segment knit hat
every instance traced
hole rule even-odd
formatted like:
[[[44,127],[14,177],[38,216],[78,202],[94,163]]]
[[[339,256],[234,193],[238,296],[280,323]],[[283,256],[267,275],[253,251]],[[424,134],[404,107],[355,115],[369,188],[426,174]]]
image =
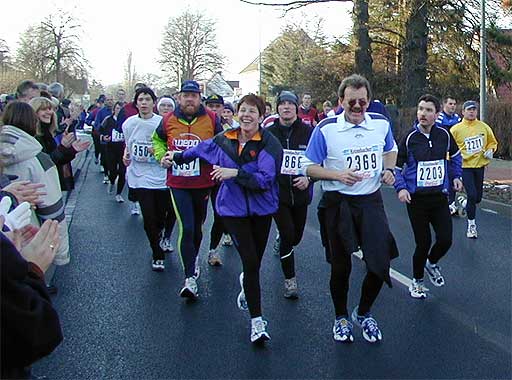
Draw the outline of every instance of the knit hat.
[[[225,103],[224,104],[224,109],[228,109],[229,110],[234,114],[235,114],[235,112],[234,108],[232,104],[228,102],[227,102]]]
[[[277,98],[277,106],[279,106],[282,102],[287,101],[288,101],[296,105],[297,108],[299,103],[298,97],[297,97],[293,92],[284,90],[280,93]]]
[[[157,109],[159,108],[161,104],[171,104],[173,109],[175,109],[175,102],[173,98],[167,97],[163,97],[158,101],[157,105]]]

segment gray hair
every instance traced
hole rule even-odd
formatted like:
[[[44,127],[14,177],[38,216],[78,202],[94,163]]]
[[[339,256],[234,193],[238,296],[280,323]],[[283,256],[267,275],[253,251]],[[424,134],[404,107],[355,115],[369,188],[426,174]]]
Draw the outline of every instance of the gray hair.
[[[338,98],[344,98],[345,88],[350,87],[357,89],[364,87],[367,89],[368,100],[372,100],[372,93],[369,81],[364,77],[358,74],[353,74],[343,79],[338,89]]]
[[[60,99],[61,98],[64,96],[64,87],[61,83],[57,82],[53,82],[48,86],[48,90],[52,96],[56,96],[55,97]]]

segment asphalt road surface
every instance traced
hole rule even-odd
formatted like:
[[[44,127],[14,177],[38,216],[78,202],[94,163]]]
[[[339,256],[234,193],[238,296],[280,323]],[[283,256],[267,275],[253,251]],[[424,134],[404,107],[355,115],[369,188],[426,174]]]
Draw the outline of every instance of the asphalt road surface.
[[[512,377],[511,362],[511,221],[509,216],[486,211],[478,211],[479,240],[470,240],[465,237],[466,220],[454,218],[454,245],[440,265],[447,284],[442,288],[430,287],[428,300],[411,299],[406,289],[412,270],[413,236],[405,208],[389,188],[382,189],[390,225],[400,248],[400,257],[392,262],[394,285],[391,289],[384,287],[372,310],[383,332],[383,341],[375,346],[366,342],[356,327],[354,344],[340,344],[331,338],[334,313],[328,286],[329,270],[320,241],[316,213],[319,191],[311,207],[303,240],[296,250],[296,265],[301,297],[294,302],[283,297],[283,277],[278,258],[272,254],[271,247],[275,234],[273,227],[262,267],[262,306],[272,340],[262,348],[253,346],[249,339],[249,315],[237,309],[235,300],[239,290],[238,276],[241,266],[238,254],[232,246],[221,249],[224,266],[211,269],[206,261],[211,221],[211,211],[205,225],[201,261],[202,274],[198,282],[200,297],[196,303],[187,303],[177,295],[183,283],[183,272],[177,253],[168,254],[165,273],[151,272],[150,250],[140,217],[130,215],[127,203],[118,204],[108,195],[97,166],[92,163],[81,172],[83,187],[77,196],[73,221],[70,229],[71,263],[57,270],[56,282],[60,292],[53,298],[62,322],[64,340],[54,353],[34,366],[34,374],[56,379],[262,378],[431,379],[508,379]],[[348,305],[356,306],[365,267],[355,256]],[[175,244],[177,228],[172,237]]]

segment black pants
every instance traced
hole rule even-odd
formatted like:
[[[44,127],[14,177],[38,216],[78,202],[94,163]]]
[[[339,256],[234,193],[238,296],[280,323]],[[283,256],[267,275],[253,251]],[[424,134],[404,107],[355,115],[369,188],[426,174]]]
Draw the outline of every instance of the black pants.
[[[117,177],[117,189],[116,194],[121,194],[123,190],[125,184],[126,168],[124,164],[122,159],[124,152],[124,143],[111,143],[106,146],[105,151],[105,158],[106,168],[108,175],[110,183],[114,184]]]
[[[415,238],[416,248],[413,257],[413,275],[415,279],[423,279],[424,275],[424,267],[427,259],[434,264],[438,262],[448,251],[452,243],[452,221],[448,205],[448,200],[446,196],[442,194],[421,195],[413,194],[411,198],[411,203],[407,205],[407,210]],[[431,224],[434,230],[436,242],[431,247]]]
[[[485,166],[480,168],[463,168],[463,172],[462,174],[464,187],[466,191],[467,195],[467,200],[466,211],[468,219],[474,220],[476,216],[476,204],[480,203],[482,199],[483,193],[483,186],[484,174]]]
[[[144,226],[145,231],[151,246],[153,260],[162,260],[166,257],[160,246],[160,234],[164,226],[164,222],[165,216],[171,204],[170,194],[167,189],[147,189],[139,188],[137,189],[132,189],[136,194],[137,200],[139,201],[143,218]]]
[[[93,130],[92,135],[93,142],[94,148],[95,159],[98,160],[99,157],[101,152],[100,136],[99,133]]]
[[[280,256],[282,269],[286,279],[295,278],[294,247],[299,244],[302,238],[306,221],[308,205],[294,206],[284,204],[280,204],[277,213],[273,216],[279,232],[280,240]]]
[[[212,250],[217,248],[224,233],[227,233],[225,226],[224,226],[222,217],[220,217],[216,210],[216,200],[219,189],[219,186],[215,186],[211,192],[211,201],[212,207],[214,214],[214,219],[210,234],[210,245],[209,249]]]
[[[331,295],[335,310],[336,317],[345,316],[349,315],[347,308],[347,298],[349,287],[349,282],[352,266],[352,254],[336,253],[331,256],[331,272],[330,285]],[[383,284],[383,280],[373,273],[368,271],[363,281],[358,309],[359,315],[363,315],[369,312],[381,289]]]
[[[207,204],[210,192],[210,188],[200,189],[180,189],[172,188],[171,193],[175,214],[179,224],[180,230],[178,241],[178,251],[181,257],[186,278],[193,277],[195,269],[195,263],[199,250],[202,238],[202,227],[206,217],[207,209]]]
[[[225,226],[232,237],[234,244],[238,251],[241,258],[244,276],[243,286],[251,318],[262,316],[261,309],[260,276],[259,273],[262,260],[266,246],[270,229],[272,218],[271,214],[264,216],[238,217],[227,217],[223,218]]]

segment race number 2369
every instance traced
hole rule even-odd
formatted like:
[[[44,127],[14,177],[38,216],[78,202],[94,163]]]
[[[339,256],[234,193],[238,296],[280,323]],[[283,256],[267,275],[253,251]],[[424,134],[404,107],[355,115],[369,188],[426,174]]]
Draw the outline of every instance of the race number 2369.
[[[356,173],[362,174],[364,178],[372,178],[382,169],[382,157],[378,144],[370,147],[358,148],[345,149],[343,153],[346,166],[349,169],[355,169]]]

